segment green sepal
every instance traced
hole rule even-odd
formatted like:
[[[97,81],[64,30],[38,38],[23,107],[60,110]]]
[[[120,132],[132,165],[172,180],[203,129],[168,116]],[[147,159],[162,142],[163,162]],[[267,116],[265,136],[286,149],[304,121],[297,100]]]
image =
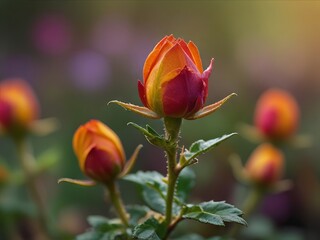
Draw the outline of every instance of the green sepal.
[[[218,202],[210,201],[194,205],[195,204],[189,204],[184,207],[183,211],[182,218],[195,220],[203,223],[215,225],[220,226],[225,226],[225,222],[232,222],[241,224],[247,226],[246,221],[242,218],[243,212],[237,208],[230,204],[226,203],[223,201]]]
[[[196,162],[195,159],[198,156],[210,150],[222,142],[231,137],[235,135],[237,135],[237,133],[233,133],[225,135],[224,135],[221,137],[213,139],[207,141],[201,140],[199,140],[195,142],[190,146],[189,150],[184,150],[186,151],[182,154],[181,155],[180,162],[182,162],[184,167],[185,166],[190,165]]]
[[[140,126],[139,125],[132,122],[129,122],[128,125],[131,125],[140,131],[145,137],[149,143],[158,147],[163,148],[166,146],[166,142],[164,138],[164,137],[159,134],[152,128],[148,125],[146,125],[146,128],[144,128]]]
[[[164,223],[157,222],[159,221],[152,217],[151,217],[143,223],[139,225],[136,226],[133,231],[133,236],[135,239],[146,240],[162,240],[166,233],[166,228]]]

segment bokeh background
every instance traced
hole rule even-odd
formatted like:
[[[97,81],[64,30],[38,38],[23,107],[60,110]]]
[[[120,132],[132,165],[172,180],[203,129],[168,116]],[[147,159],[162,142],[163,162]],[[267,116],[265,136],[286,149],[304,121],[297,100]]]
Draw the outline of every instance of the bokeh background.
[[[288,146],[283,147],[286,157],[286,167],[285,178],[293,179],[294,185],[292,190],[267,197],[249,222],[249,227],[243,232],[243,239],[320,239],[320,149],[319,145],[320,139],[320,1],[313,1],[22,1],[0,0],[0,80],[17,77],[25,79],[32,85],[40,101],[42,118],[55,117],[60,121],[60,127],[55,133],[45,137],[33,137],[34,153],[39,158],[48,158],[58,161],[47,174],[42,176],[43,190],[53,221],[66,239],[85,231],[87,227],[86,216],[97,214],[109,216],[110,203],[105,203],[102,187],[85,188],[66,184],[56,184],[59,177],[84,178],[73,153],[71,144],[73,133],[79,125],[93,118],[99,119],[115,130],[122,140],[128,157],[139,142],[144,146],[135,169],[156,170],[165,173],[164,153],[146,142],[143,136],[126,123],[131,121],[142,125],[149,124],[162,132],[162,122],[145,119],[114,105],[106,105],[112,99],[140,104],[137,89],[137,80],[142,78],[142,70],[145,59],[156,43],[164,36],[170,34],[195,42],[199,49],[204,66],[208,65],[211,58],[215,58],[214,70],[209,82],[209,96],[207,102],[212,103],[232,92],[239,94],[212,116],[195,121],[183,121],[182,144],[188,146],[195,140],[212,138],[236,131],[241,123],[252,124],[254,107],[258,96],[269,87],[278,87],[289,91],[296,97],[301,109],[301,119],[298,133],[309,135],[313,140],[313,146],[298,149]],[[229,140],[200,158],[200,163],[193,168],[197,174],[197,183],[192,196],[192,201],[226,200],[240,208],[245,192],[234,178],[227,160],[233,154],[238,154],[244,163],[256,145],[240,135]],[[24,218],[19,213],[32,209],[26,201],[23,186],[16,186],[2,191],[0,196],[4,211],[0,215],[2,229],[14,222],[23,229]],[[0,161],[12,169],[17,167],[13,143],[0,136]],[[189,222],[188,230],[208,236],[225,233],[226,229],[204,226]],[[120,183],[126,203],[141,203],[133,185]],[[178,231],[186,232],[186,225],[182,225]]]

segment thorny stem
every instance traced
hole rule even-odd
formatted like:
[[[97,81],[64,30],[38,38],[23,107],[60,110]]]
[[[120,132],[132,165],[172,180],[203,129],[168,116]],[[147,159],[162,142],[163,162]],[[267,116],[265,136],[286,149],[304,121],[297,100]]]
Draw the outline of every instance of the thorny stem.
[[[179,172],[176,168],[177,163],[176,159],[177,151],[178,143],[177,145],[182,119],[180,118],[169,118],[165,117],[164,121],[166,136],[167,145],[165,149],[166,154],[167,158],[167,171],[168,185],[166,202],[165,223],[168,229],[171,224],[172,218],[172,211],[174,195],[176,183],[178,176]]]
[[[39,189],[37,185],[35,170],[35,160],[31,153],[30,147],[26,139],[27,138],[20,138],[15,141],[21,167],[25,175],[27,187],[32,200],[35,204],[37,208],[37,212],[38,216],[37,216],[40,229],[41,233],[45,239],[49,239],[48,218],[45,205]]]
[[[264,190],[258,187],[254,186],[250,191],[249,195],[248,196],[244,202],[242,207],[244,215],[245,215],[246,219],[250,219],[249,218],[252,213],[256,208],[263,197],[264,195]],[[241,225],[237,224],[233,226],[229,233],[229,237],[236,237],[239,232],[240,228],[240,226]]]
[[[106,185],[109,191],[111,201],[115,208],[117,213],[123,224],[127,227],[129,226],[129,222],[128,215],[124,206],[119,190],[115,182],[113,181],[112,181]]]

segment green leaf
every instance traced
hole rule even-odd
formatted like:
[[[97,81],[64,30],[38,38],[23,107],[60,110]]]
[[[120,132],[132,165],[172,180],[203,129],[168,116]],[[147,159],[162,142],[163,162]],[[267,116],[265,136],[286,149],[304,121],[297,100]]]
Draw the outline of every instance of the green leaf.
[[[157,172],[153,171],[145,172],[140,171],[134,174],[129,174],[122,179],[133,182],[141,186],[142,188],[142,196],[144,200],[150,208],[162,214],[166,213],[165,212],[166,204],[167,184],[163,180],[164,176]],[[173,215],[178,214],[180,210],[180,206],[177,205],[177,201],[173,205]]]
[[[189,235],[184,235],[178,238],[173,239],[176,240],[227,240],[229,239],[228,237],[224,237],[214,236],[216,237],[205,238],[197,234],[187,234]]]
[[[101,240],[103,236],[103,233],[94,231],[91,230],[91,231],[86,232],[77,236],[76,239],[77,240]]]
[[[105,232],[118,229],[122,229],[123,227],[123,225],[117,220],[119,219],[109,219],[102,216],[89,216],[87,220],[88,220],[89,224],[95,229],[99,231]]]
[[[129,213],[130,217],[129,221],[130,225],[137,225],[137,224],[141,219],[145,218],[150,210],[149,208],[145,206],[136,205],[132,205],[130,206],[126,206],[127,212]]]
[[[189,235],[184,235],[178,238],[173,239],[175,240],[204,240],[206,239],[201,236],[197,234],[187,234]]]
[[[247,225],[246,221],[241,217],[242,211],[236,208],[232,205],[228,204],[223,201],[219,202],[210,201],[208,202],[201,203],[197,205],[188,204],[184,210],[183,218],[196,220],[200,222],[214,225],[223,226],[225,225],[224,222],[233,222],[238,223],[243,225]]]
[[[103,240],[124,239],[128,239],[127,234],[124,233],[124,228],[122,224],[120,223],[118,219],[109,219],[102,216],[88,216],[88,221],[92,228],[88,231],[82,234],[77,236],[76,240]]]
[[[221,137],[213,139],[207,141],[201,140],[199,140],[195,142],[191,145],[190,149],[185,151],[184,156],[187,161],[191,161],[190,160],[195,158],[199,155],[204,153],[210,150],[214,147],[216,146],[227,139],[235,135],[237,135],[237,133],[232,133],[230,134],[224,135]]]
[[[154,210],[163,214],[165,211],[165,206],[166,192],[167,186],[163,181],[163,176],[159,173],[154,171],[150,172],[144,172],[140,171],[135,174],[129,174],[122,179],[133,182],[141,186],[142,188],[142,196],[147,205]]]
[[[195,185],[195,174],[193,170],[189,168],[184,168],[180,174],[177,181],[176,192],[176,194],[179,200],[183,202],[187,201],[188,196]]]
[[[152,128],[148,125],[146,125],[146,128],[144,128],[140,126],[139,125],[132,122],[129,122],[128,125],[131,125],[140,131],[146,138],[149,143],[156,146],[161,147],[162,147],[166,145],[166,142],[164,138],[160,135]]]
[[[133,232],[133,236],[138,239],[143,240],[160,240],[164,237],[166,229],[164,224],[163,223],[159,223],[154,217],[151,218],[147,220],[143,223],[135,227]]]

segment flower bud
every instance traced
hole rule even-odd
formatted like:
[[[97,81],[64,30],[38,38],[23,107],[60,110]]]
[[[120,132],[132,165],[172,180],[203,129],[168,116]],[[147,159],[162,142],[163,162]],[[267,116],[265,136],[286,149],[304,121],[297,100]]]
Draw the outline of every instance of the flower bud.
[[[73,143],[73,149],[78,159],[81,170],[89,177],[96,181],[100,182],[107,183],[115,179],[123,170],[125,163],[125,154],[120,140],[116,134],[111,129],[101,122],[97,120],[91,120],[78,128],[74,134]]]
[[[279,180],[282,174],[283,169],[284,159],[283,155],[280,150],[277,149],[270,144],[264,143],[254,150],[249,159],[245,167],[247,175],[252,182],[258,184],[258,185],[269,186]]]
[[[38,114],[39,110],[38,103],[32,90],[27,83],[22,80],[18,79],[10,79],[4,81],[0,83],[0,127],[4,132],[9,133],[15,134],[19,132],[25,132],[29,128],[31,123],[38,118]]]
[[[5,184],[8,180],[9,176],[9,173],[6,167],[5,166],[0,164],[0,187]]]
[[[255,113],[255,124],[258,130],[264,135],[268,138],[272,140],[281,140],[286,139],[293,135],[297,128],[299,120],[299,108],[296,101],[291,94],[285,91],[277,89],[270,89],[261,95],[257,103]]]
[[[192,115],[202,109],[206,100],[208,93],[208,79],[212,70],[212,60],[209,67],[204,72],[198,50],[196,46],[193,42],[186,43],[183,39],[176,39],[171,35],[163,38],[154,48],[145,61],[143,72],[143,83],[138,82],[138,87],[140,98],[145,107],[147,107],[161,117],[186,118]]]

